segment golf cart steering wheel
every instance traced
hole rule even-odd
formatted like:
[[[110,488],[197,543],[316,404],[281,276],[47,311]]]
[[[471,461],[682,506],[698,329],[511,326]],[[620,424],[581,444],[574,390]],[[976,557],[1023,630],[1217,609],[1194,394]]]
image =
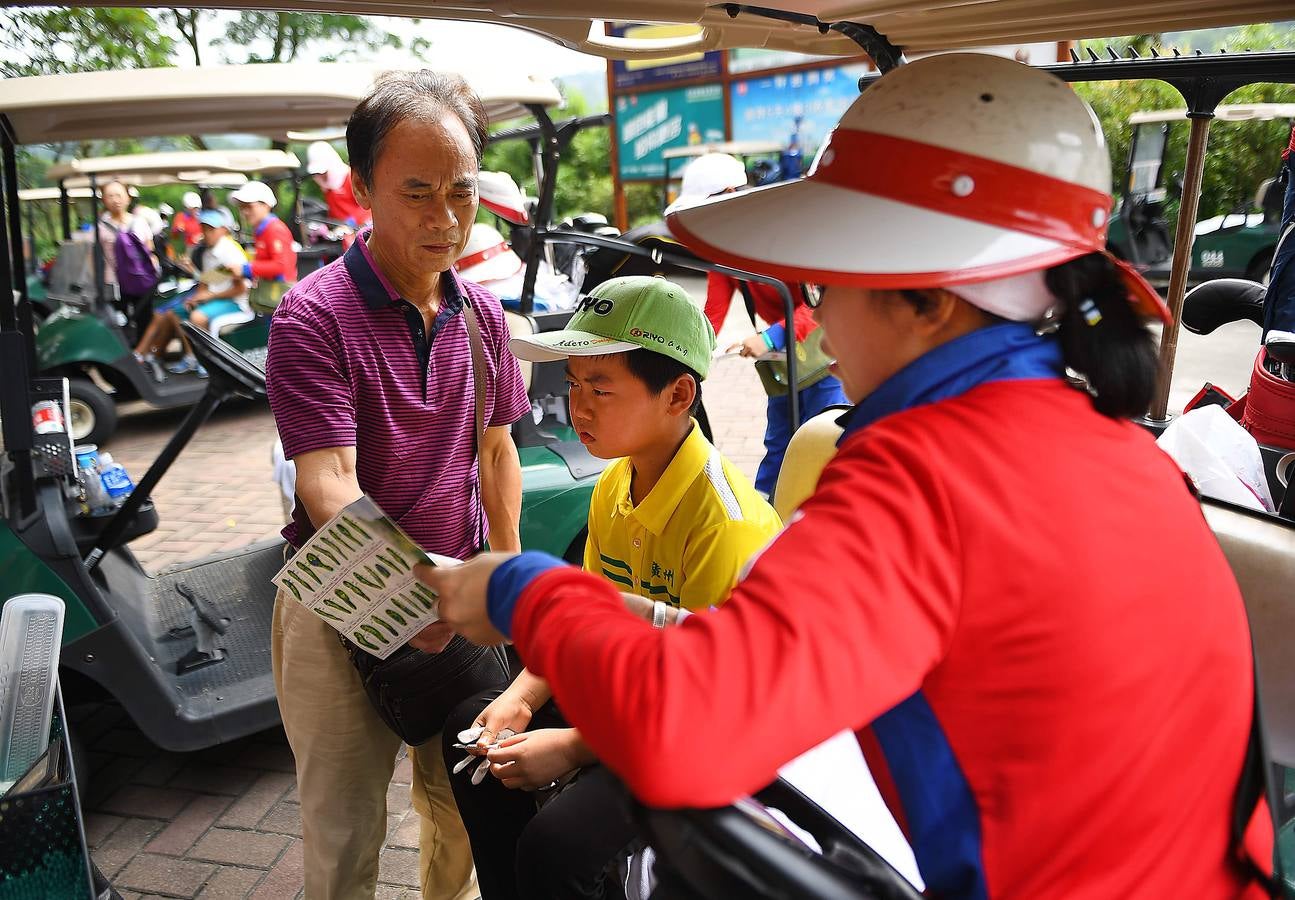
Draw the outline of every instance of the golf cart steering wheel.
[[[705,810],[639,810],[647,842],[656,851],[657,896],[674,900],[698,900],[717,897],[772,898],[794,897],[812,900],[919,900],[923,896],[875,851],[795,787],[781,778],[757,795],[758,803],[743,801],[731,806]],[[819,844],[823,853],[817,853],[771,818],[760,804],[780,810]]]
[[[266,397],[265,376],[264,371],[239,354],[228,344],[211,336],[207,330],[199,328],[189,321],[183,321],[181,325],[199,362],[208,370],[214,382],[220,382],[222,387],[250,399],[260,399]]]

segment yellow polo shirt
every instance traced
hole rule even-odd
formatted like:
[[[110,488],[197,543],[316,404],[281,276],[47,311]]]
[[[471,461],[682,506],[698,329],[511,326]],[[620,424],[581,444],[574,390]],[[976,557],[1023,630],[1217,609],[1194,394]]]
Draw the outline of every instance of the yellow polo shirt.
[[[591,500],[584,568],[608,578],[622,590],[696,611],[725,601],[746,562],[775,536],[782,524],[772,507],[756,492],[750,482],[707,441],[694,420],[692,430],[655,486],[636,508],[632,503],[630,491],[632,469],[629,458],[618,459],[605,469],[595,487]]]

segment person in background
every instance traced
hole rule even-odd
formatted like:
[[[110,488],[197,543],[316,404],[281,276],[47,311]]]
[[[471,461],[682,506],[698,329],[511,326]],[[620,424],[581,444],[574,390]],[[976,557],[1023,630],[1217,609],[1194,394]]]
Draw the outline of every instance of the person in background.
[[[182,305],[160,309],[135,348],[135,357],[154,371],[156,358],[174,338],[180,338],[185,351],[181,360],[167,369],[173,374],[195,373],[204,378],[207,373],[198,362],[180,327],[181,319],[187,317],[195,326],[206,329],[219,317],[247,311],[249,280],[243,274],[247,259],[241,247],[230,235],[232,217],[222,209],[205,209],[198,213],[203,236],[199,266],[193,267],[199,283],[194,292],[183,300]]]
[[[182,209],[174,215],[171,226],[172,237],[179,238],[182,244],[182,249],[187,250],[197,245],[201,240],[201,229],[198,219],[198,214],[202,207],[202,201],[197,192],[189,191],[184,193],[182,200]]]
[[[784,302],[780,293],[771,285],[761,282],[740,282],[731,276],[713,272],[707,274],[706,315],[718,335],[728,314],[734,294],[741,293],[750,313],[769,325],[726,348],[726,352],[739,351],[743,357],[757,359],[770,353],[787,351]],[[767,420],[764,438],[765,454],[758,468],[754,486],[768,497],[772,494],[787,446],[796,427],[831,406],[849,404],[840,381],[828,371],[822,371],[811,385],[803,383],[798,395],[800,423],[792,424],[786,395],[769,395],[767,403]],[[667,210],[667,214],[701,200],[734,192],[747,186],[747,174],[741,162],[730,154],[710,153],[698,157],[684,170],[680,195]],[[794,325],[796,342],[804,342],[817,327],[797,284],[787,284],[795,306]]]
[[[324,141],[317,141],[309,145],[307,152],[307,170],[323,193],[328,209],[328,217],[335,222],[357,229],[369,223],[371,219],[370,213],[358,202],[354,193],[351,167],[343,161],[332,145]]]
[[[240,215],[245,225],[252,230],[255,240],[255,250],[253,259],[245,263],[241,271],[244,278],[291,285],[297,282],[297,260],[293,237],[288,227],[274,212],[277,199],[272,189],[261,181],[249,181],[229,196],[230,200],[238,205]]]
[[[155,249],[154,237],[161,225],[155,226],[156,211],[137,205],[142,215],[129,210],[134,201],[125,183],[113,179],[100,188],[105,211],[100,216],[99,232],[104,254],[104,283],[118,285],[122,312],[130,323],[135,335],[142,335],[153,321],[152,292],[160,274],[160,267]],[[125,258],[128,266],[133,260],[137,265],[120,272],[118,262],[119,252],[136,251]],[[119,249],[117,245],[122,240],[130,242]]]
[[[117,284],[115,244],[118,234],[130,230],[150,252],[153,245],[153,231],[146,219],[133,214],[130,210],[133,200],[126,185],[122,181],[112,180],[103,185],[99,192],[105,209],[100,216],[100,232],[103,245],[105,266],[105,282],[112,284]]]

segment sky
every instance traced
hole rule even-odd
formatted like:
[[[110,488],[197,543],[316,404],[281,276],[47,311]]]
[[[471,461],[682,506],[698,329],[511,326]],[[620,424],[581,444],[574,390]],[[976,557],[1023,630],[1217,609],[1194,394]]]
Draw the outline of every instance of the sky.
[[[376,25],[407,39],[420,35],[432,42],[432,53],[421,59],[408,54],[383,51],[380,59],[371,60],[397,65],[418,63],[443,68],[479,68],[484,61],[497,60],[504,64],[520,65],[523,60],[528,73],[553,77],[581,73],[605,71],[605,61],[601,58],[576,52],[534,34],[510,27],[480,23],[425,19],[415,22],[406,18],[373,17]],[[204,33],[210,38],[223,31],[224,21],[230,14],[221,12],[204,24]],[[209,48],[203,59],[219,60],[217,48]],[[182,65],[186,54],[179,48]]]

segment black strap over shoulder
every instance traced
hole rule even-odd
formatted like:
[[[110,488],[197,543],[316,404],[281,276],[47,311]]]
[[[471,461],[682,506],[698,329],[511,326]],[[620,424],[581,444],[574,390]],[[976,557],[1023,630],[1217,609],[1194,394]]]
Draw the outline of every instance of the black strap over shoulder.
[[[1245,831],[1261,800],[1267,796],[1270,812],[1273,816],[1275,839],[1280,823],[1276,822],[1276,798],[1265,751],[1260,714],[1260,693],[1258,675],[1256,671],[1251,728],[1243,768],[1233,803],[1231,831],[1233,857],[1247,875],[1259,883],[1268,895],[1274,898],[1281,898],[1285,896],[1279,862],[1280,857],[1274,852],[1273,871],[1269,872],[1245,848]]]

